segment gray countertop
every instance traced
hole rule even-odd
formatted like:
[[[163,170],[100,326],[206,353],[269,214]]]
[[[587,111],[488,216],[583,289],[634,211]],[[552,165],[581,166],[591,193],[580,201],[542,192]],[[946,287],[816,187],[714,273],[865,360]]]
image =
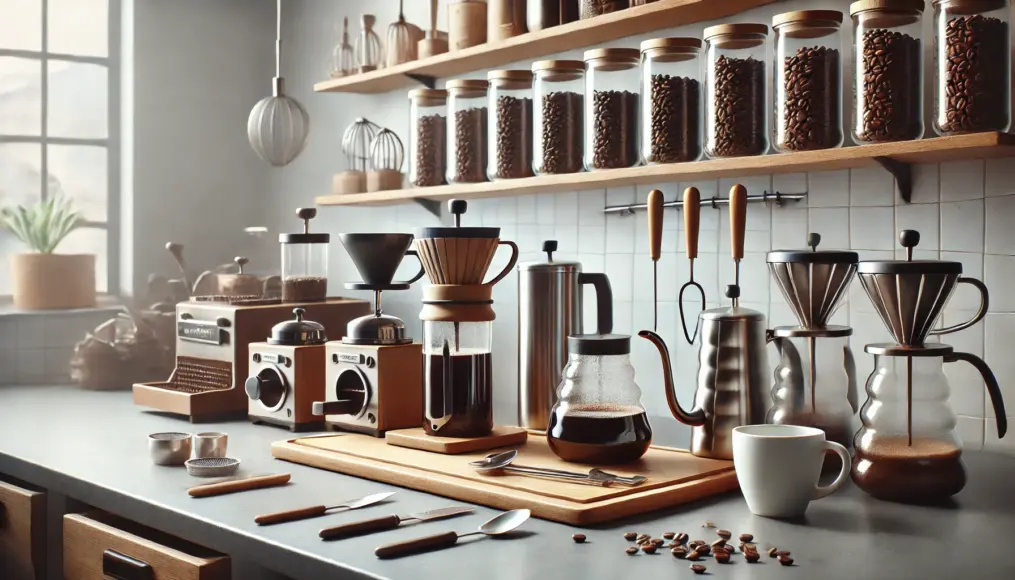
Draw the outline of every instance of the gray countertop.
[[[627,556],[622,532],[631,530],[659,535],[665,531],[688,532],[692,538],[712,539],[714,532],[700,528],[706,519],[737,534],[753,533],[760,547],[774,545],[792,552],[796,565],[787,569],[764,556],[760,564],[748,565],[737,555],[732,566],[706,561],[711,577],[737,579],[895,579],[953,578],[971,575],[992,579],[1015,578],[1015,551],[1006,546],[1015,532],[1015,457],[976,452],[963,455],[969,470],[969,484],[948,507],[919,507],[883,502],[868,497],[851,485],[829,498],[812,503],[804,520],[782,521],[752,516],[739,493],[584,530],[589,543],[577,546],[570,538],[575,527],[531,519],[516,536],[505,539],[469,538],[451,549],[389,561],[377,560],[372,549],[382,543],[450,530],[471,531],[496,512],[478,505],[475,514],[337,542],[321,542],[315,534],[321,527],[368,517],[430,509],[459,503],[445,498],[275,460],[270,456],[269,443],[292,436],[287,430],[238,422],[192,425],[179,418],[143,411],[132,404],[130,392],[86,392],[68,387],[0,387],[0,471],[108,511],[223,552],[244,554],[262,566],[299,579],[342,578],[445,579],[449,578],[518,579],[694,577],[687,564],[667,554]],[[148,458],[146,437],[150,432],[222,430],[229,434],[229,455],[241,459],[244,474],[292,472],[290,486],[203,499],[188,498],[184,489],[199,483],[182,468],[152,466]],[[388,505],[261,529],[252,522],[258,513],[352,498],[385,490],[399,491]],[[665,430],[672,419],[655,419],[656,431]]]

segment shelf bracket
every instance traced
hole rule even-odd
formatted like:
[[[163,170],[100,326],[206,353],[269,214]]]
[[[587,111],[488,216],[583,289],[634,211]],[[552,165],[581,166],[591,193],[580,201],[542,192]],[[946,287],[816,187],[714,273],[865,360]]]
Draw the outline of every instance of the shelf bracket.
[[[436,77],[411,73],[407,73],[404,75],[422,84],[426,87],[430,89],[436,88]]]
[[[876,156],[872,158],[885,169],[894,176],[902,199],[907,203],[911,203],[912,187],[912,166],[908,163],[898,161],[888,157],[880,156]]]
[[[422,207],[428,212],[438,218],[442,217],[441,216],[442,201],[433,200],[418,198],[414,198],[413,201]]]

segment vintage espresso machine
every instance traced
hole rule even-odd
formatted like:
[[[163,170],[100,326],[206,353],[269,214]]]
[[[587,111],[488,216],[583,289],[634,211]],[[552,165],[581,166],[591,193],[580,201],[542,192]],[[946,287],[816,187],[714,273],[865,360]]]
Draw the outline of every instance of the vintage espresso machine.
[[[413,238],[411,234],[389,233],[340,234],[341,240],[364,282],[345,283],[346,290],[371,290],[375,296],[374,312],[348,322],[344,338],[328,342],[325,348],[325,361],[321,368],[326,374],[321,384],[321,392],[312,405],[312,412],[319,419],[323,419],[329,429],[353,431],[381,437],[388,430],[418,427],[422,420],[422,346],[407,336],[403,320],[382,312],[381,291],[405,290],[424,275],[423,269],[407,281],[392,281],[405,254],[416,256],[416,252],[409,249]]]

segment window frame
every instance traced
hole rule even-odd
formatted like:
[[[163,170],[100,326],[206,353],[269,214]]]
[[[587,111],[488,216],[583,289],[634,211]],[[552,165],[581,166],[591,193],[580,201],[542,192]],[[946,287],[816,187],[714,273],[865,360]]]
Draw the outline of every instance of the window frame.
[[[85,221],[81,227],[89,229],[102,229],[106,231],[106,253],[107,277],[105,294],[113,295],[118,294],[120,265],[121,125],[121,0],[107,0],[108,44],[107,56],[101,57],[49,52],[49,0],[41,0],[41,50],[6,49],[0,47],[0,57],[24,58],[39,61],[41,67],[40,104],[41,114],[39,136],[5,134],[0,131],[0,143],[22,143],[39,144],[41,149],[40,184],[41,200],[48,197],[49,145],[66,145],[97,146],[106,148],[107,209],[105,221]],[[107,138],[81,138],[53,137],[48,134],[49,85],[48,78],[49,64],[53,60],[106,66],[107,72]]]

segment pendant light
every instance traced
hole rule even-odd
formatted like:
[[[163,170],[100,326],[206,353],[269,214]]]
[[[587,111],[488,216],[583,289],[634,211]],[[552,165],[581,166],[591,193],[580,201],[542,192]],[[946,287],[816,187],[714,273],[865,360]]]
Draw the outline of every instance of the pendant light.
[[[284,79],[280,74],[281,44],[281,0],[277,0],[276,41],[276,69],[273,81],[273,95],[260,100],[251,110],[248,120],[248,138],[253,149],[260,158],[277,167],[285,166],[295,159],[303,149],[306,143],[309,129],[309,115],[298,101],[285,95]]]

